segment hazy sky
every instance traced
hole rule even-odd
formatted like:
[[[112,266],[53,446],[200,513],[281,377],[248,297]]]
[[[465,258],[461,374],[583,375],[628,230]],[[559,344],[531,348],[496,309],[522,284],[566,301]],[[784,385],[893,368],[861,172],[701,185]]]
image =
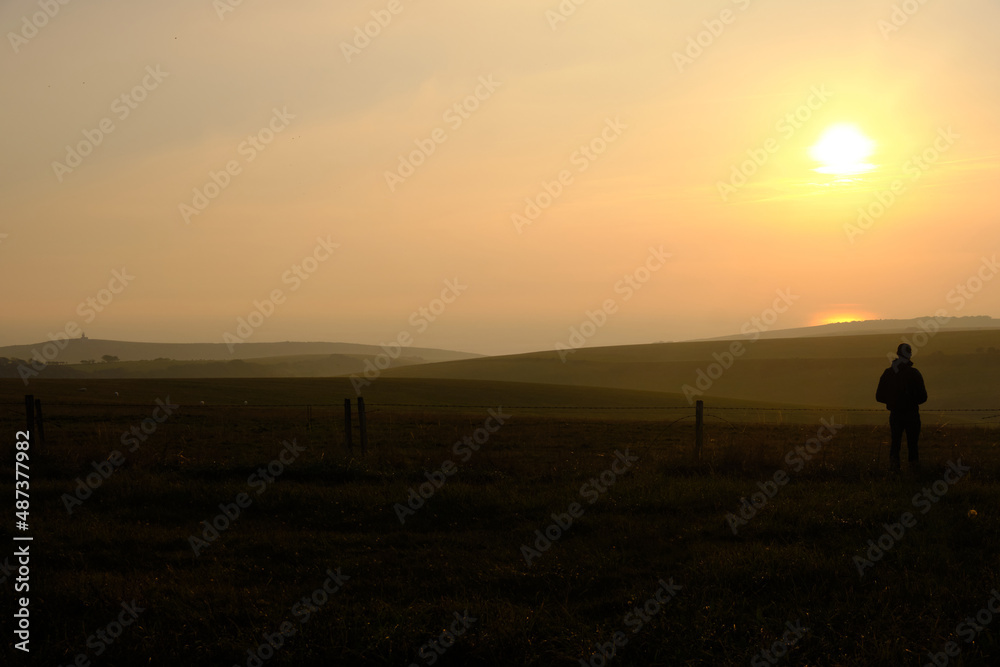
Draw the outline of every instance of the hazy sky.
[[[731,0],[532,1],[380,0],[346,2],[238,0],[109,3],[10,0],[0,5],[3,133],[0,233],[0,345],[39,342],[75,323],[94,338],[173,342],[222,342],[226,332],[256,341],[319,340],[380,344],[409,334],[414,344],[493,354],[552,349],[593,314],[587,346],[650,342],[732,334],[773,305],[781,289],[795,296],[772,326],[785,329],[842,317],[898,318],[934,314],[1000,316],[1000,268],[985,263],[999,251],[1000,51],[995,46],[1000,7],[995,1]],[[874,143],[870,171],[854,175],[818,173],[810,149],[828,128],[848,123]],[[858,225],[860,207],[874,214]]]

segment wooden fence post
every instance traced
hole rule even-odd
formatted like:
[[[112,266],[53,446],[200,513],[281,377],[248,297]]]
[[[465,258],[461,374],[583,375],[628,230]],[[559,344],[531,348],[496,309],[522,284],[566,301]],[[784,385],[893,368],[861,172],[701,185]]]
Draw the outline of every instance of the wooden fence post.
[[[358,397],[358,413],[360,433],[361,450],[363,454],[367,452],[367,439],[366,416],[364,398],[362,397]]]
[[[704,431],[703,412],[704,402],[701,400],[696,401],[695,412],[696,421],[695,428],[695,460],[700,462],[702,452]]]
[[[38,443],[44,445],[45,443],[45,439],[43,418],[41,400],[36,398],[34,402],[36,415],[38,437],[39,435]]]
[[[25,395],[26,422],[26,426],[29,436],[29,440],[30,444],[35,444],[36,440],[31,435],[35,428],[35,418],[34,416],[35,404],[33,395]]]
[[[346,445],[349,451],[353,453],[352,433],[351,400],[348,398],[344,400],[344,429]]]

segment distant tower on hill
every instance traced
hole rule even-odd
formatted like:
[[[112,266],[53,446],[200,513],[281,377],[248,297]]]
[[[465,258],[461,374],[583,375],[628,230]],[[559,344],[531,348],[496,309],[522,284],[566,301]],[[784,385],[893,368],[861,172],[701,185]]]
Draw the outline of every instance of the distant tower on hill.
[[[88,338],[85,333],[84,331],[83,333],[82,331],[80,340],[88,340]]]

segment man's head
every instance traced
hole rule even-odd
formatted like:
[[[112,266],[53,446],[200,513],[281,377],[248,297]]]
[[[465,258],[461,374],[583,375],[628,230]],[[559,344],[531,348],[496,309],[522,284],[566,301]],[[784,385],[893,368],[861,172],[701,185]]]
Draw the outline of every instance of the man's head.
[[[912,349],[910,345],[906,343],[901,343],[897,348],[897,356],[902,359],[909,361],[912,355]]]

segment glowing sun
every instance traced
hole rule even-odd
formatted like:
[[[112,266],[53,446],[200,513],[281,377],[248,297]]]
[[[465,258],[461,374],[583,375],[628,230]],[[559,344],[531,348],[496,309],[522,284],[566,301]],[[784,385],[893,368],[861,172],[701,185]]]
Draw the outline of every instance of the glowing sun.
[[[810,154],[821,166],[814,170],[820,173],[845,176],[861,174],[873,170],[874,166],[866,161],[874,151],[875,143],[854,126],[849,124],[839,124],[830,127],[821,135],[816,144],[811,147]]]

